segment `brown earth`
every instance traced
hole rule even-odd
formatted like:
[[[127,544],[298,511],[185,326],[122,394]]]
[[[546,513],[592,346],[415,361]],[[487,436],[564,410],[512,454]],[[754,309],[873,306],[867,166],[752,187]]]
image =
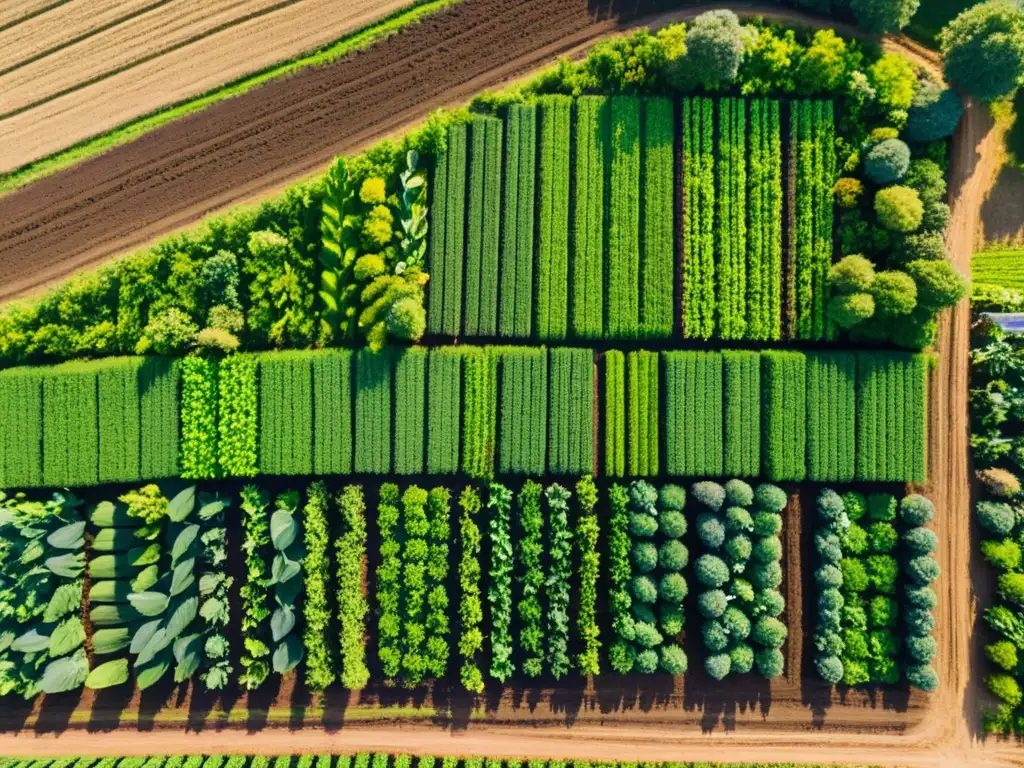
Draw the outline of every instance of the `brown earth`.
[[[248,733],[214,715],[199,717],[208,726],[183,738],[181,720],[163,719],[143,706],[100,739],[70,720],[58,733],[37,733],[29,727],[0,736],[3,753],[70,754],[241,751],[267,754],[327,750],[387,749],[426,754],[481,754],[492,756],[650,760],[702,759],[945,766],[1004,766],[1024,764],[1024,754],[1018,745],[981,739],[977,724],[983,695],[977,676],[975,630],[978,599],[972,584],[985,584],[987,574],[972,553],[967,435],[968,307],[966,300],[942,317],[936,369],[931,378],[929,484],[921,489],[936,502],[935,528],[940,535],[937,625],[939,689],[935,694],[836,692],[791,675],[798,663],[792,641],[787,649],[788,675],[773,685],[746,681],[712,684],[696,669],[666,690],[651,690],[648,681],[599,679],[586,685],[497,691],[480,702],[450,700],[435,723],[391,721],[378,704],[440,703],[380,692],[329,705],[339,719],[307,720],[302,711],[261,713],[250,708]],[[947,253],[957,267],[968,274],[980,208],[998,168],[998,137],[983,105],[971,104],[956,138],[949,189],[953,213]],[[476,40],[500,33],[479,20],[449,45],[467,58],[468,80],[452,86],[461,98],[488,82],[577,45],[617,25],[616,21],[569,25],[572,42],[548,42],[503,67],[490,61],[501,73],[475,74],[493,52],[476,47]],[[787,588],[791,627],[802,600],[798,583],[793,582],[796,504],[787,515]],[[70,209],[76,223],[51,222],[61,239],[83,234],[73,227],[89,225]],[[152,175],[136,175],[143,195],[162,188]],[[515,40],[516,14],[500,18],[510,46]],[[204,183],[227,170],[214,151],[209,159],[218,172],[197,179]],[[345,140],[363,144],[376,134],[369,127]],[[474,13],[481,4],[469,0],[456,16]],[[250,148],[233,159],[243,171]],[[545,3],[519,2],[519,13]],[[309,100],[315,116],[325,95]],[[387,76],[365,74],[379,88]],[[250,193],[263,180],[247,175]],[[561,20],[567,1],[548,18]],[[412,107],[396,121],[416,119]],[[124,194],[112,180],[107,194]],[[106,728],[101,711],[94,727]],[[150,215],[147,226],[154,228],[159,218]],[[375,714],[379,725],[362,724]],[[239,142],[255,140],[247,130]],[[277,698],[288,704],[287,690]],[[395,129],[387,120],[380,130]],[[374,114],[369,106],[360,115]]]
[[[406,0],[122,0],[72,0],[0,31],[0,171],[6,172],[156,110],[329,43],[408,4]]]

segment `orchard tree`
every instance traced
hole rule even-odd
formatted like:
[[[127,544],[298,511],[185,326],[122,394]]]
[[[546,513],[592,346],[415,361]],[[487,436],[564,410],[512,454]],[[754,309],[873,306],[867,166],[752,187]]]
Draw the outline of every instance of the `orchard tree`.
[[[964,11],[947,25],[940,33],[939,38],[946,77],[974,96],[986,101],[991,101],[1010,94],[1019,86],[1024,74],[1024,9],[1011,0],[987,0]]]
[[[898,31],[907,25],[919,7],[919,0],[850,0],[850,7],[861,26],[868,31],[877,33]]]
[[[669,68],[669,80],[678,87],[688,89],[696,85],[711,90],[729,87],[736,79],[743,59],[749,33],[742,27],[736,14],[728,10],[721,9],[706,12],[696,17],[689,29],[686,38],[686,55],[679,57]]]

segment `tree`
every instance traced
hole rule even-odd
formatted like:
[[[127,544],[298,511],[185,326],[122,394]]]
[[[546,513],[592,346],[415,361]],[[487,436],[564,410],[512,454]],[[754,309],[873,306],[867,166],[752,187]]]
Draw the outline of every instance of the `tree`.
[[[1014,528],[1015,518],[1013,510],[1006,504],[999,502],[981,501],[976,504],[976,512],[978,520],[982,527],[998,535],[1003,536],[1009,535]]]
[[[915,68],[911,62],[899,54],[885,54],[869,68],[869,79],[876,92],[878,104],[891,110],[907,110],[911,105],[917,89],[917,77]]]
[[[928,260],[935,261],[943,259],[945,255],[945,242],[940,232],[923,232],[904,236],[897,244],[895,251],[890,257],[890,264],[904,264],[918,260]]]
[[[722,9],[706,12],[696,17],[691,25],[686,38],[686,55],[679,58],[669,67],[669,78],[672,83],[687,90],[696,85],[712,91],[730,85],[736,80],[746,47],[747,34],[735,13]]]
[[[880,185],[890,184],[902,178],[910,166],[911,155],[909,147],[903,141],[893,138],[880,142],[870,149],[865,157],[864,166],[865,173],[871,180]]]
[[[1007,538],[1000,541],[986,540],[981,542],[981,550],[983,555],[990,564],[1001,570],[1014,570],[1020,567],[1022,559],[1021,547],[1011,539]]]
[[[731,660],[729,654],[721,653],[709,656],[705,660],[705,669],[709,676],[716,680],[721,680],[725,678],[731,670]]]
[[[860,25],[866,30],[873,33],[896,32],[907,26],[919,7],[919,0],[850,0],[850,7]]]
[[[1007,470],[998,468],[990,468],[976,472],[977,476],[987,492],[994,496],[1002,498],[1009,498],[1021,492],[1021,484],[1018,478]]]
[[[868,291],[875,277],[875,269],[873,263],[862,255],[855,254],[844,257],[829,269],[828,278],[834,292],[841,294],[849,294],[860,293]]]
[[[874,300],[876,312],[892,317],[909,314],[917,304],[917,287],[913,279],[904,272],[896,271],[884,271],[877,274],[869,290]]]
[[[947,185],[944,171],[936,161],[926,158],[912,160],[903,180],[903,184],[917,190],[922,201],[927,204],[941,201],[945,199],[947,190]]]
[[[986,101],[992,101],[1012,93],[1018,86],[1024,73],[1024,10],[1010,0],[988,0],[965,10],[945,27],[938,36],[944,61],[944,72],[947,79],[956,83],[971,95]]]
[[[923,84],[915,95],[908,113],[906,132],[911,141],[928,142],[946,138],[954,132],[964,112],[963,101],[956,92],[939,84],[930,81]]]
[[[860,198],[864,192],[864,185],[859,179],[851,177],[842,177],[835,184],[833,190],[836,199],[836,203],[839,207],[847,209],[853,209],[859,206]]]
[[[874,315],[876,307],[875,300],[870,293],[853,293],[855,294],[833,296],[828,305],[827,309],[828,317],[840,327],[846,329],[851,328]]]
[[[875,211],[882,226],[892,231],[908,233],[916,231],[921,225],[924,211],[923,204],[917,191],[905,186],[893,186],[880,190],[875,196]]]
[[[860,60],[860,55],[848,49],[845,41],[830,29],[816,31],[810,45],[801,57],[795,73],[795,84],[797,92],[803,95],[813,95],[824,92],[832,92],[837,90],[848,80],[848,73],[856,68]]]
[[[945,308],[955,305],[967,293],[967,283],[963,276],[946,261],[916,260],[907,265],[906,270],[917,285],[918,306],[923,309],[935,313]]]
[[[985,653],[988,659],[1007,672],[1015,672],[1018,662],[1018,655],[1016,646],[1011,642],[1007,640],[1002,640],[985,646]]]

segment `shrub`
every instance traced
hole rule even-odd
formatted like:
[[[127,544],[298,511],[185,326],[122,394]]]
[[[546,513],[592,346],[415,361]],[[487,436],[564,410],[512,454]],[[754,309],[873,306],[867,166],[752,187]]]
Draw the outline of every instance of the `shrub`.
[[[711,481],[701,481],[693,485],[690,492],[696,501],[714,511],[719,510],[725,502],[726,496],[726,490],[720,485]]]
[[[838,522],[844,518],[845,513],[845,509],[843,501],[840,496],[830,489],[823,489],[819,494],[817,498],[817,507],[819,515],[823,521],[831,523]]]
[[[720,589],[711,589],[700,594],[697,601],[698,609],[702,616],[711,619],[720,617],[729,605],[726,594]]]
[[[731,664],[731,671],[740,674],[744,674],[748,672],[753,668],[754,662],[754,651],[747,643],[735,643],[729,651],[729,655]]]
[[[777,587],[782,583],[783,575],[781,565],[778,561],[762,564],[755,564],[751,571],[751,581],[757,589],[773,589]]]
[[[753,641],[760,645],[770,648],[781,648],[785,641],[788,633],[786,626],[779,619],[772,617],[761,617],[755,624],[752,631],[752,637]]]
[[[865,591],[867,589],[869,582],[867,571],[863,562],[856,558],[844,558],[840,563],[839,568],[841,575],[841,583],[833,586],[842,586],[847,593],[857,593]]]
[[[884,55],[872,64],[868,71],[870,83],[876,90],[878,104],[890,110],[889,117],[895,121],[894,111],[905,111],[910,107],[917,89],[917,75],[913,64],[904,56],[893,53]]]
[[[908,25],[918,8],[919,0],[850,0],[850,7],[860,26],[872,33],[891,32],[896,32]]]
[[[877,522],[870,525],[867,530],[868,546],[870,551],[874,553],[883,554],[890,552],[894,549],[898,540],[898,535],[894,527],[889,523]]]
[[[875,211],[882,226],[892,231],[908,233],[916,231],[921,225],[924,211],[922,202],[916,190],[903,186],[891,186],[878,191],[875,197]]]
[[[685,568],[688,562],[688,550],[679,540],[670,540],[662,543],[658,550],[657,556],[658,564],[662,570],[672,572],[680,572]]]
[[[918,635],[907,637],[906,642],[907,653],[910,659],[920,665],[926,665],[934,658],[937,653],[937,644],[934,638],[930,635]]]
[[[906,270],[916,282],[918,291],[918,305],[923,309],[935,312],[954,305],[966,295],[967,284],[963,276],[953,268],[951,264],[944,260],[937,261],[917,260],[908,264]]]
[[[881,142],[875,145],[869,150],[864,158],[864,168],[866,176],[879,185],[886,185],[896,182],[905,175],[910,165],[911,154],[908,146],[903,141],[893,138]]]
[[[176,307],[172,307],[154,316],[146,326],[135,350],[136,354],[176,355],[182,353],[193,341],[199,329],[188,314]]]
[[[641,648],[653,648],[658,646],[663,642],[663,637],[653,624],[642,622],[637,622],[635,626],[635,641]]]
[[[757,509],[775,512],[780,512],[785,509],[788,499],[785,491],[773,484],[764,483],[757,486],[754,496],[754,504]]]
[[[907,136],[915,142],[929,142],[943,139],[953,134],[964,112],[963,101],[955,91],[933,82],[925,82],[918,90],[908,111],[908,119],[906,127]]]
[[[698,580],[701,584],[710,588],[719,588],[728,582],[730,574],[729,566],[720,558],[714,555],[705,554],[696,559],[695,570]]]
[[[869,519],[875,521],[890,522],[895,521],[898,507],[896,498],[890,494],[882,493],[876,493],[870,495],[867,500],[866,513]]]
[[[1019,480],[1013,473],[1001,468],[989,468],[977,472],[977,477],[989,494],[1001,498],[1009,498],[1021,492],[1021,484]]]
[[[1017,680],[1009,675],[1003,674],[989,675],[986,679],[986,684],[991,692],[1010,706],[1015,708],[1021,704],[1022,698],[1022,693]]]
[[[1001,570],[1017,570],[1021,564],[1021,549],[1018,543],[1008,538],[1001,541],[988,540],[981,542],[981,550],[983,555],[990,564]]]
[[[726,502],[733,508],[741,508],[749,506],[753,503],[754,493],[750,485],[744,481],[739,479],[732,479],[727,481],[724,487],[726,495]]]
[[[844,585],[844,575],[840,568],[827,564],[818,568],[815,572],[815,581],[821,589],[838,588]],[[853,587],[848,585],[847,589],[853,589]]]
[[[916,494],[910,494],[901,500],[899,506],[899,515],[904,524],[911,526],[923,526],[934,517],[934,506],[930,500],[923,496]]]
[[[759,512],[754,516],[752,532],[756,535],[762,537],[771,537],[776,536],[781,532],[782,526],[782,519],[780,515],[770,512]]]
[[[732,597],[741,601],[747,603],[753,600],[755,595],[753,586],[750,582],[736,576],[729,586],[729,593]]]
[[[854,57],[848,49],[845,41],[829,28],[815,32],[811,43],[804,52],[797,65],[794,77],[797,92],[805,95],[836,91],[848,78],[848,72],[855,67]]]
[[[641,603],[633,603],[630,609],[636,622],[654,625],[657,623],[656,617],[653,609],[650,605]]]
[[[968,8],[947,25],[939,34],[939,41],[944,61],[945,78],[955,83],[970,94],[986,101],[991,101],[1011,93],[1017,88],[1024,71],[1024,10],[1008,0],[990,0]]]
[[[638,541],[633,544],[632,551],[632,561],[637,571],[643,574],[653,571],[657,565],[658,559],[658,551],[653,543],[646,541]]]
[[[860,199],[864,192],[864,185],[859,179],[851,177],[843,177],[838,180],[833,187],[833,191],[837,205],[842,208],[849,209],[858,208]]]
[[[673,676],[680,676],[686,673],[688,665],[687,657],[684,651],[678,645],[665,645],[660,648],[660,659],[659,663],[662,670]]]
[[[906,235],[899,242],[890,258],[890,264],[905,264],[918,260],[938,261],[945,258],[945,242],[941,234],[937,232],[923,232],[915,234]]]
[[[1011,572],[1001,574],[998,579],[998,594],[1005,600],[1015,603],[1020,606],[1024,606],[1024,574]]]
[[[815,660],[815,666],[820,676],[826,683],[834,685],[842,680],[844,668],[842,662],[837,656],[832,655],[830,656],[818,656]]]
[[[659,525],[661,533],[668,538],[680,538],[684,536],[687,530],[687,522],[685,517],[680,511],[670,510],[659,514]]]
[[[705,513],[701,513],[697,518],[697,529],[698,535],[703,545],[709,549],[718,549],[724,542],[726,533],[725,527],[719,518],[713,514]]]
[[[636,661],[636,670],[641,673],[646,674],[652,674],[657,670],[659,661],[657,652],[650,647],[637,654]]]
[[[682,603],[686,596],[688,591],[686,582],[683,576],[678,573],[670,573],[662,576],[658,586],[658,596],[663,600],[669,603]]]
[[[749,511],[741,507],[729,507],[726,511],[725,520],[725,524],[727,532],[732,533],[749,532],[753,530],[753,519]]]
[[[720,653],[706,657],[704,664],[707,674],[715,680],[722,680],[731,672],[731,659],[728,654]]]
[[[862,255],[855,254],[846,256],[830,268],[828,278],[834,293],[847,294],[863,293],[869,290],[875,276],[875,269],[873,263]]]
[[[942,201],[946,198],[947,186],[945,172],[936,161],[926,158],[912,160],[903,181],[905,185],[917,190],[923,203],[928,204]]]
[[[667,636],[673,637],[679,634],[683,629],[685,618],[682,608],[676,605],[662,604],[659,607],[659,625],[663,633]]]
[[[746,639],[749,635],[751,631],[751,621],[741,609],[734,606],[729,606],[723,614],[720,620],[729,637],[734,641],[738,638],[742,639]]]
[[[712,652],[718,652],[723,650],[729,646],[729,636],[720,620],[711,620],[705,622],[702,627],[702,635],[705,646]]]
[[[775,648],[766,648],[758,651],[755,656],[757,667],[762,676],[769,680],[782,674],[784,670],[784,658],[781,652]]]
[[[762,563],[766,563],[780,560],[782,556],[782,542],[777,538],[773,536],[759,539],[753,548],[752,555],[753,559]]]
[[[856,293],[844,295],[834,296],[829,301],[827,309],[828,317],[840,327],[846,329],[852,328],[875,314],[876,304],[874,297],[868,293]]]
[[[985,654],[987,658],[1002,669],[1008,672],[1015,672],[1018,664],[1018,654],[1016,646],[1011,642],[1007,640],[1002,640],[985,646]],[[921,663],[926,663],[929,659]],[[936,642],[932,639],[933,644]]]
[[[752,615],[762,615],[766,616],[777,617],[781,615],[785,609],[785,600],[781,594],[775,590],[762,590],[754,597]]]
[[[914,528],[905,533],[903,539],[905,545],[910,552],[915,555],[926,555],[936,551],[938,543],[937,535],[929,529],[925,528]]]
[[[949,224],[951,213],[949,205],[944,202],[934,202],[925,204],[924,214],[922,225],[925,230],[940,231],[945,230]]]
[[[908,604],[913,607],[930,610],[934,609],[937,604],[937,596],[933,589],[929,587],[907,587],[906,594]]]
[[[898,606],[894,599],[884,596],[875,596],[870,601],[868,607],[868,613],[870,625],[874,627],[890,627],[894,626],[898,612]]]
[[[732,537],[726,542],[725,551],[730,561],[735,564],[743,564],[750,558],[752,550],[752,545],[750,539],[746,536],[741,534]]]
[[[905,622],[908,632],[913,635],[926,635],[932,632],[935,626],[935,619],[932,611],[915,608],[911,608],[906,611],[905,618]]]
[[[634,537],[645,538],[651,537],[658,531],[658,519],[651,515],[640,513],[632,513],[629,517],[629,531]]]
[[[679,511],[684,510],[686,498],[686,493],[684,488],[678,485],[672,484],[667,484],[660,489],[657,502],[659,510],[664,511],[670,510]]]
[[[898,573],[898,567],[894,557],[887,555],[872,555],[865,559],[869,584],[879,592],[886,594],[893,594],[895,587],[895,583]]]
[[[867,506],[867,502],[863,494],[856,492],[847,492],[841,497],[848,519],[853,522],[860,520],[866,512]]]
[[[867,551],[868,545],[868,538],[867,531],[859,525],[852,522],[843,536],[842,541],[842,547],[848,554],[855,555],[860,555]]]
[[[642,603],[653,604],[657,601],[657,588],[652,579],[647,576],[635,576],[631,581],[631,593],[635,599]]]
[[[820,611],[838,611],[842,609],[844,605],[844,599],[841,592],[836,588],[826,588],[819,593],[818,600],[818,607]]]
[[[978,520],[982,527],[1000,536],[1005,536],[1011,533],[1015,524],[1015,516],[1013,511],[1007,504],[1000,502],[982,501],[977,503],[975,509]]]

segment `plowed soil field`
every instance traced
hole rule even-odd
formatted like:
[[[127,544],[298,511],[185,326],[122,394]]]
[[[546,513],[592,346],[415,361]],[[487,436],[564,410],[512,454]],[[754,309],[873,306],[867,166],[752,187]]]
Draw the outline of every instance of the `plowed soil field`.
[[[8,171],[153,111],[320,46],[409,4],[409,0],[98,0],[68,0],[40,13],[37,0],[8,0],[0,17],[0,171]]]
[[[338,153],[349,152],[424,117],[439,105],[463,102],[479,90],[535,68],[616,28],[621,21],[659,4],[654,0],[467,0],[367,50],[325,67],[306,70],[172,123],[98,157],[0,199],[0,300],[29,292],[57,278],[120,253],[228,205],[263,194],[325,166]]]

